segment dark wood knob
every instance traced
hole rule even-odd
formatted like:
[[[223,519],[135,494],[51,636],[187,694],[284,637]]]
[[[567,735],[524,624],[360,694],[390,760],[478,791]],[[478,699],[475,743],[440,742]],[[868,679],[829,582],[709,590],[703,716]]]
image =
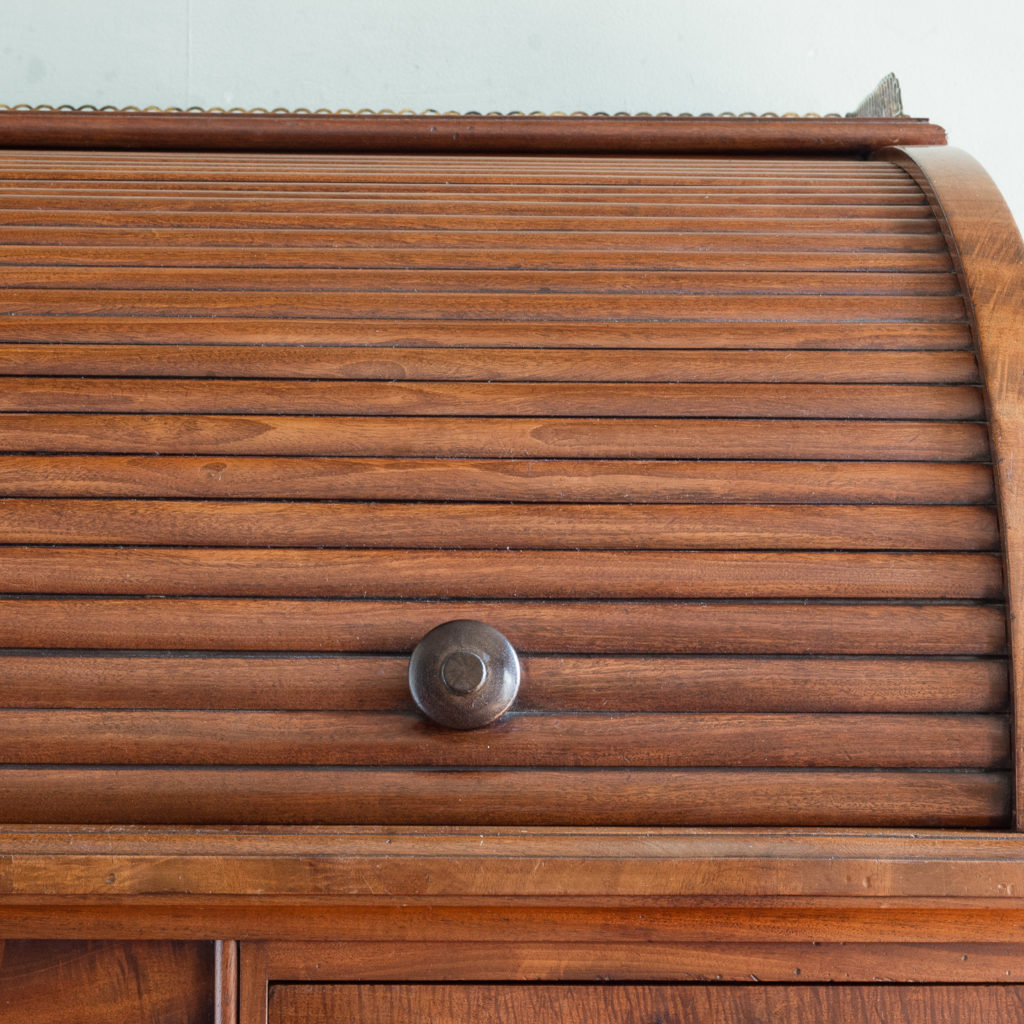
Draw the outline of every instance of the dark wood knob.
[[[489,724],[506,712],[515,700],[520,682],[520,663],[514,648],[502,633],[487,624],[473,620],[455,620],[443,624],[427,633],[413,651],[409,666],[409,686],[416,704],[425,715],[440,725],[455,729],[473,729]]]

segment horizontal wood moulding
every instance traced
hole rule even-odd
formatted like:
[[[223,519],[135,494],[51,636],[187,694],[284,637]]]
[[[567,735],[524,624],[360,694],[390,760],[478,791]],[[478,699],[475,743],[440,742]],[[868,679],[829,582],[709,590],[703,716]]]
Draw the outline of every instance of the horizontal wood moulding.
[[[860,655],[1004,655],[1007,640],[1003,606],[971,604],[684,602],[551,601],[325,600],[214,598],[21,597],[0,599],[0,645],[19,648],[133,648],[145,650],[281,650],[409,653],[430,629],[452,619],[479,619],[501,630],[522,653],[856,654]]]
[[[407,194],[385,198],[361,198],[263,192],[255,196],[136,192],[131,194],[104,192],[55,194],[49,189],[22,196],[0,188],[0,206],[3,210],[53,214],[57,212],[160,214],[170,211],[206,215],[258,213],[275,221],[282,214],[302,217],[405,216],[450,219],[459,224],[465,216],[485,221],[498,217],[522,217],[545,222],[550,218],[645,220],[655,229],[693,218],[702,221],[721,219],[726,229],[730,220],[752,218],[808,218],[934,221],[933,215],[922,196],[900,202],[891,197],[879,203],[871,192],[848,202],[775,202],[766,196],[735,203],[727,196],[718,201],[698,202],[695,197],[650,197],[640,203],[604,197],[510,197],[479,197],[472,200],[457,196],[412,197]]]
[[[7,244],[52,245],[180,246],[266,248],[296,247],[343,248],[354,250],[401,248],[425,249],[458,248],[580,251],[590,249],[615,253],[640,249],[664,253],[749,252],[947,253],[945,242],[938,230],[916,231],[851,231],[845,220],[832,232],[817,230],[780,230],[781,221],[767,223],[759,230],[706,231],[592,230],[522,230],[522,225],[501,230],[457,229],[382,230],[269,227],[262,221],[252,228],[226,227],[180,227],[172,214],[166,226],[149,225],[77,226],[6,226],[2,235]]]
[[[262,268],[250,270],[226,270],[196,267],[180,268],[41,268],[37,266],[10,268],[0,266],[0,285],[14,289],[77,288],[159,290],[290,291],[346,293],[355,292],[488,294],[493,292],[558,294],[643,295],[837,295],[946,296],[959,294],[959,285],[953,273],[800,272],[631,270],[614,272],[584,269],[569,271],[514,270],[463,270],[347,269],[335,270]]]
[[[976,384],[980,380],[974,354],[964,351],[896,352],[846,352],[620,349],[389,348],[154,344],[142,345],[0,343],[0,373],[15,375],[185,378],[403,380],[650,382],[655,383]]]
[[[643,956],[655,931],[665,943],[788,942],[832,946],[838,940],[873,946],[942,942],[963,948],[1015,942],[1022,871],[1019,837],[1012,834],[870,832],[848,829],[715,829],[473,828],[342,827],[148,828],[128,825],[120,828],[0,827],[0,902],[8,912],[28,897],[60,898],[68,926],[76,907],[105,905],[120,914],[130,914],[132,901],[156,898],[211,911],[217,898],[256,897],[263,925],[252,919],[247,935],[282,937],[265,926],[274,904],[300,908],[306,920],[290,933],[305,940],[314,926],[323,937],[347,939],[313,957],[299,945],[294,962],[336,970],[356,942],[371,942],[396,971],[405,963],[382,941],[427,944],[493,941],[496,927],[514,934],[520,942],[600,943],[611,935]],[[336,900],[331,919],[315,919],[305,896]],[[474,898],[470,906],[431,906],[424,897]],[[804,901],[798,907],[750,905],[759,896]],[[664,903],[679,897],[719,899],[707,906]],[[281,967],[288,959],[288,947],[274,943],[274,963]],[[604,906],[580,905],[581,898],[601,896]],[[830,897],[832,909],[812,905],[817,897]],[[419,902],[398,913],[394,901]]]
[[[10,289],[0,294],[0,314],[30,314],[55,307],[66,313],[166,315],[251,315],[257,311],[283,317],[333,315],[339,319],[382,316],[389,318],[462,317],[472,320],[508,319],[534,321],[569,321],[603,319],[642,320],[701,319],[735,321],[784,319],[795,314],[806,321],[885,320],[957,321],[964,318],[963,300],[957,295],[834,295],[742,294],[732,295],[686,294],[593,295],[581,292],[570,294],[529,294],[514,292],[423,292],[307,292],[95,289]]]
[[[893,421],[743,419],[739,420],[593,417],[394,416],[184,415],[74,413],[31,414],[1,413],[0,418],[0,452],[133,453],[235,455],[429,457],[446,460],[448,473],[455,472],[451,461],[462,458],[695,459],[776,459],[858,461],[866,460],[963,462],[989,459],[988,433],[984,424]]]
[[[342,712],[46,710],[6,710],[0,717],[0,743],[6,763],[42,764],[211,765],[465,766],[552,767],[630,767],[866,768],[993,769],[1006,767],[1011,744],[1006,716],[868,714],[579,714],[510,715],[487,729],[464,731],[440,729],[416,714]]]
[[[812,1020],[825,1024],[856,1020],[924,1020],[948,1022],[966,1019],[1019,1020],[1024,994],[1024,985],[776,985],[748,984],[752,971],[746,974],[747,985],[658,985],[399,984],[270,984],[266,1019],[272,1024],[324,1024],[341,1019],[359,1024],[408,1023],[428,1019],[436,1024],[457,1024],[462,1021],[537,1020],[586,1020],[600,1024],[629,1019],[655,1020],[678,1024],[701,1020],[757,1024],[765,1020]],[[699,966],[683,953],[679,967],[685,978],[721,979],[712,962]],[[769,950],[752,950],[750,964],[766,974],[760,965],[774,959]],[[877,969],[886,977],[883,958],[876,958]],[[778,965],[767,977],[782,976]]]
[[[992,466],[983,463],[786,461],[582,460],[326,458],[272,458],[253,456],[184,457],[143,455],[0,455],[0,495],[20,497],[297,498],[327,500],[428,501],[652,503],[756,503],[845,505],[849,504],[986,505],[994,501]]]
[[[485,269],[515,271],[530,269],[577,271],[734,271],[844,273],[940,274],[953,269],[949,254],[941,252],[774,251],[770,252],[676,252],[645,249],[593,249],[571,248],[530,249],[501,247],[454,248],[314,247],[159,245],[141,243],[125,247],[112,237],[103,244],[81,245],[59,244],[0,244],[0,265],[57,266],[198,267],[360,269],[425,268],[443,270]]]
[[[720,322],[586,322],[566,323],[427,321],[301,319],[192,317],[183,320],[164,317],[110,317],[70,316],[51,312],[39,315],[0,317],[0,340],[20,343],[35,341],[65,345],[71,341],[116,344],[246,344],[263,347],[294,345],[313,347],[359,346],[369,349],[399,346],[415,348],[529,348],[583,350],[614,349],[790,350],[917,351],[974,350],[968,322],[930,323],[889,321],[829,323],[800,321]]]
[[[763,713],[1005,713],[1008,708],[1007,665],[1002,659],[800,657],[602,656],[524,655],[523,677],[516,707],[526,711],[639,712],[748,712],[752,707]],[[403,656],[317,654],[235,655],[213,653],[35,652],[0,651],[4,704],[13,707],[78,707],[344,711],[414,711],[408,685],[408,658]]]
[[[477,769],[445,770],[325,768],[134,768],[0,767],[0,818],[4,823],[203,825],[296,824],[595,826],[631,827],[714,826],[911,827],[980,829],[1006,827],[1011,782],[1005,773],[894,770],[646,769]]]
[[[1002,563],[998,554],[787,552],[513,551],[347,550],[205,548],[0,546],[4,570],[0,590],[7,593],[217,596],[641,599],[688,598],[783,598],[999,600],[1003,597]],[[571,534],[561,544],[573,547]]]
[[[967,386],[734,383],[500,382],[445,383],[288,381],[145,379],[6,377],[0,394],[0,412],[118,412],[228,414],[265,413],[378,416],[491,416],[498,411],[505,417],[540,416],[569,417],[753,417],[909,420],[984,420],[985,408],[981,388]]]
[[[999,551],[999,535],[994,508],[970,506],[602,505],[427,503],[324,503],[296,502],[15,499],[0,499],[0,535],[7,544],[136,544],[231,547],[419,548],[622,549],[815,549]]]

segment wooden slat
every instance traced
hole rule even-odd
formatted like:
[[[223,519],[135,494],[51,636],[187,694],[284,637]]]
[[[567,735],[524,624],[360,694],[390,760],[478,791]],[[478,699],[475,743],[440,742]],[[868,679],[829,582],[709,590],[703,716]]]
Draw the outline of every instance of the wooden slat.
[[[1007,668],[1003,659],[826,657],[634,656],[533,655],[523,657],[523,678],[516,707],[528,711],[655,712],[868,713],[1005,713],[1008,709]],[[347,654],[229,655],[208,653],[0,652],[0,700],[5,707],[72,707],[364,711],[412,711],[407,657]]]
[[[171,497],[284,499],[575,502],[705,502],[721,505],[750,502],[844,504],[990,504],[994,499],[991,467],[982,463],[880,462],[709,461],[450,459],[205,457],[81,455],[0,455],[0,495],[28,497]]]
[[[211,342],[218,345],[247,344],[262,346],[299,345],[313,347],[346,345],[376,347],[534,348],[584,350],[595,349],[740,349],[751,350],[808,349],[866,351],[889,350],[971,350],[971,335],[968,323],[867,322],[823,323],[762,321],[757,323],[633,322],[628,324],[587,322],[565,323],[430,321],[387,321],[306,319],[293,321],[265,318],[209,318],[189,316],[185,321],[167,318],[71,316],[53,312],[36,316],[0,317],[0,340],[19,342],[38,341],[64,344],[73,339],[114,344]]]
[[[701,189],[695,186],[571,186],[543,185],[521,188],[506,184],[426,187],[412,183],[394,183],[385,189],[357,182],[343,183],[294,182],[278,188],[240,182],[192,182],[187,185],[153,181],[139,183],[131,181],[91,182],[49,180],[26,183],[5,182],[0,173],[0,197],[5,203],[15,199],[66,197],[79,200],[92,197],[116,199],[191,200],[230,200],[234,202],[288,200],[329,204],[341,202],[450,203],[467,205],[497,203],[561,204],[574,209],[585,205],[664,206],[670,210],[677,204],[707,202],[745,207],[765,205],[825,206],[914,207],[928,212],[927,200],[913,184],[867,182],[839,191],[834,185],[814,187],[796,185],[789,192],[763,187],[745,190],[730,186]]]
[[[1003,593],[1001,559],[991,554],[784,552],[515,551],[343,550],[211,548],[49,547],[0,547],[0,593],[220,596],[641,599],[690,598],[794,598],[1000,600]],[[560,546],[574,545],[570,534]]]
[[[700,200],[696,197],[678,197],[637,203],[603,197],[588,198],[550,197],[543,203],[527,195],[468,199],[442,193],[430,198],[395,196],[384,198],[332,197],[266,192],[253,196],[138,192],[130,195],[112,190],[73,191],[60,194],[52,190],[36,190],[27,195],[0,188],[0,204],[5,212],[45,213],[50,220],[58,213],[93,214],[121,213],[148,216],[172,211],[216,217],[223,213],[255,213],[272,225],[280,215],[344,217],[414,217],[449,222],[460,227],[468,216],[485,222],[492,218],[525,217],[542,220],[572,218],[585,224],[592,219],[620,219],[630,225],[636,218],[649,218],[653,229],[685,219],[722,219],[727,230],[729,220],[753,218],[836,219],[933,222],[933,215],[920,196],[908,203],[879,203],[869,194],[847,203],[813,201],[777,203],[770,197],[734,204],[729,198]]]
[[[465,770],[281,769],[121,768],[0,768],[0,821],[24,824],[45,823],[231,824],[524,825],[579,826],[582,819],[604,826],[886,826],[950,828],[993,828],[1005,824],[1009,792],[1008,776],[1000,773],[922,771],[732,770]]]
[[[0,535],[7,544],[109,544],[221,546],[454,548],[697,549],[819,549],[999,551],[999,534],[994,508],[975,506],[624,505],[509,505],[464,503],[365,503],[117,500],[0,498]]]
[[[507,229],[486,231],[476,228],[437,230],[358,230],[302,229],[282,227],[176,227],[173,222],[165,226],[7,226],[2,233],[6,243],[33,245],[139,245],[267,247],[342,247],[352,249],[411,248],[457,248],[542,250],[559,249],[611,251],[645,249],[670,253],[739,252],[814,252],[947,253],[942,236],[937,232],[859,232],[789,231],[785,233],[766,227],[760,231],[651,232],[642,230],[572,231]]]
[[[984,425],[975,423],[885,422],[838,420],[763,420],[583,418],[428,417],[167,415],[70,413],[44,414],[4,413],[0,415],[0,451],[12,452],[258,455],[474,458],[687,459],[799,459],[923,461],[975,461],[988,459],[988,436]]]
[[[646,248],[606,250],[566,248],[530,249],[496,246],[492,248],[410,247],[399,248],[277,247],[265,245],[258,248],[220,245],[122,245],[116,236],[91,245],[52,244],[6,244],[6,231],[0,241],[0,265],[50,266],[217,267],[260,268],[405,268],[518,270],[535,268],[556,270],[769,271],[834,273],[851,272],[939,274],[951,271],[952,263],[946,252],[895,252],[759,251],[676,252]]]
[[[30,267],[0,267],[0,286],[12,289],[53,289],[158,290],[274,292],[279,291],[350,293],[358,292],[419,293],[483,293],[498,292],[538,294],[661,295],[747,295],[946,296],[959,294],[959,285],[954,273],[871,272],[727,271],[654,270],[628,269],[613,271],[594,269],[557,270],[539,269],[374,269],[276,268],[226,269],[203,267]]]
[[[754,417],[913,420],[983,420],[984,402],[980,388],[959,386],[728,384],[601,383],[487,382],[448,383],[291,381],[219,381],[184,379],[108,379],[11,377],[4,380],[0,395],[0,411],[73,413],[78,412],[346,415],[373,416],[492,416],[498,410],[506,417]]]
[[[390,601],[211,598],[21,598],[0,599],[0,646],[33,648],[98,648],[410,652],[426,632],[443,622],[459,618],[484,620],[506,634],[517,650],[526,653],[613,653],[945,655],[1002,655],[1005,651],[1005,615],[1002,606],[965,604],[680,602],[548,601]]]
[[[7,763],[41,764],[208,765],[304,765],[472,767],[627,767],[868,768],[995,769],[1005,767],[1010,749],[1008,720],[1004,717],[963,715],[677,714],[512,714],[485,730],[442,730],[417,714],[318,712],[115,711],[107,710],[9,710],[0,715],[0,745]]]
[[[250,316],[257,313],[279,317],[320,316],[408,319],[444,317],[477,320],[499,319],[566,322],[600,319],[637,320],[688,319],[692,320],[751,321],[797,318],[807,321],[881,320],[960,321],[965,315],[960,296],[736,295],[588,295],[526,294],[511,292],[391,293],[369,292],[247,292],[98,289],[11,289],[0,292],[0,314],[34,314],[56,308],[67,314],[132,315],[211,315]]]
[[[0,373],[15,375],[137,377],[315,378],[319,379],[418,380],[763,383],[977,384],[977,365],[971,352],[777,352],[626,349],[375,348],[161,344],[137,345],[0,343]]]

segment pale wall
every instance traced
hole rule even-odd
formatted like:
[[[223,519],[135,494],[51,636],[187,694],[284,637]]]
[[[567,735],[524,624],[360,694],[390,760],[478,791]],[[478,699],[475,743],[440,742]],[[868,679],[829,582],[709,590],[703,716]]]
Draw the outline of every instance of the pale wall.
[[[929,117],[948,128],[952,143],[968,149],[986,165],[1024,224],[1024,141],[1020,109],[1024,94],[1024,0],[935,1],[865,0],[841,5],[822,0],[672,2],[668,0],[517,0],[516,4],[468,0],[350,2],[346,0],[32,0],[0,0],[0,103],[308,107],[646,111],[848,111],[890,69],[900,75],[908,114]]]

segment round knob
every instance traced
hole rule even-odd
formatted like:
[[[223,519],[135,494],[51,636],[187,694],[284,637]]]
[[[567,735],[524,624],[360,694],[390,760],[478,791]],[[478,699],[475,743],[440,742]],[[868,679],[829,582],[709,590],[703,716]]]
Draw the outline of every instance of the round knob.
[[[506,712],[516,698],[520,679],[520,666],[518,656],[507,638],[495,628],[475,620],[455,620],[443,624],[427,633],[413,651],[409,665],[409,684],[413,698],[422,712],[438,724],[455,729],[473,729],[489,724]]]

